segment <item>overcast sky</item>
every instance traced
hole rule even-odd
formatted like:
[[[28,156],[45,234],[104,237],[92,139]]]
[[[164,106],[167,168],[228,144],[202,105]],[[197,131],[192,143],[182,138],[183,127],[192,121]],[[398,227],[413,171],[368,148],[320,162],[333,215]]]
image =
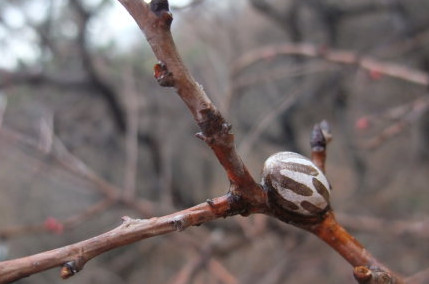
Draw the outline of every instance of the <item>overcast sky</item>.
[[[90,38],[102,45],[109,42],[114,41],[120,49],[132,45],[135,41],[143,39],[135,36],[138,29],[135,22],[118,1],[112,0],[113,4],[110,9],[92,22],[89,27]],[[24,32],[14,33],[12,37],[6,30],[0,28],[0,68],[12,68],[16,66],[18,61],[30,62],[39,56],[38,51],[35,46],[31,44],[35,39],[35,35],[28,31],[28,33]],[[4,18],[11,27],[16,28],[22,27],[25,23],[25,19],[20,10],[11,5],[5,11]],[[28,4],[28,11],[35,15],[30,16],[36,20],[43,18],[46,12],[46,7],[42,4],[46,2],[33,1]],[[170,0],[169,4],[179,6],[188,4],[191,0]],[[93,0],[96,4],[98,0]],[[69,28],[72,32],[72,27]]]

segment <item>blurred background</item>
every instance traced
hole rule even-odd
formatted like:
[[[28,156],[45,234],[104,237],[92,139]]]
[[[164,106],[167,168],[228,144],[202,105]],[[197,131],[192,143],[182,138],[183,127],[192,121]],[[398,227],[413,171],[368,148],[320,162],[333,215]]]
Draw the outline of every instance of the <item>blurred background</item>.
[[[332,204],[340,222],[384,264],[405,275],[413,275],[429,267],[429,179],[429,96],[429,37],[428,0],[319,1],[315,0],[195,0],[170,2],[174,18],[172,29],[179,50],[192,73],[233,127],[239,152],[254,176],[259,179],[263,161],[272,153],[288,150],[310,155],[309,137],[314,124],[326,119],[331,125],[334,138],[328,149],[327,173],[333,187]],[[0,2],[0,255],[1,260],[25,256],[83,240],[116,227],[124,215],[141,218],[164,215],[224,194],[228,188],[228,182],[222,169],[209,148],[194,136],[198,129],[185,106],[171,88],[161,88],[153,77],[153,65],[157,62],[137,26],[125,9],[113,0],[7,0]],[[264,216],[235,217],[150,239],[103,254],[89,262],[82,271],[67,281],[73,283],[353,283],[352,267],[331,249],[312,235]],[[52,269],[16,283],[61,283],[58,270]]]

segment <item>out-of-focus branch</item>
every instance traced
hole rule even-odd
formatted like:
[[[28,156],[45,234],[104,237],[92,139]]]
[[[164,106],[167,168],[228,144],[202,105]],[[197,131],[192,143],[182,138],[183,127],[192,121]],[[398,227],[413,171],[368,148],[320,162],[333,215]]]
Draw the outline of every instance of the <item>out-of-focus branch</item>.
[[[335,3],[327,3],[316,0],[293,0],[283,11],[276,4],[270,4],[265,0],[249,0],[252,7],[272,21],[289,35],[294,43],[302,40],[303,34],[300,24],[300,16],[304,14],[299,12],[305,8],[309,8],[316,14],[320,24],[324,27],[329,40],[330,44],[336,44],[338,36],[338,28],[343,20],[353,17],[362,16],[374,13],[386,12],[395,16],[406,25],[406,31],[409,32],[413,28],[408,14],[402,3],[395,1],[379,2],[369,1],[362,3],[358,2],[354,3],[347,3],[343,6],[341,2]]]
[[[239,151],[243,156],[247,156],[249,152],[252,148],[254,144],[261,135],[264,130],[268,127],[270,123],[274,120],[283,112],[292,106],[295,102],[301,90],[296,90],[296,91],[288,95],[283,101],[279,103],[277,107],[268,113],[260,120],[258,124],[256,124],[242,140],[243,141],[239,146]]]
[[[210,271],[215,277],[217,279],[222,283],[229,284],[237,284],[239,283],[236,277],[233,275],[231,273],[226,267],[219,262],[212,259],[210,259],[208,265]]]
[[[126,199],[120,194],[124,190],[102,178],[91,169],[80,159],[71,153],[67,149],[59,138],[55,136],[53,136],[51,152],[48,153],[57,160],[65,169],[74,174],[89,181],[94,184],[99,192],[108,199],[117,202],[123,202],[138,211],[144,216],[151,216],[155,210],[155,205],[150,201],[142,199],[134,199],[130,200]],[[40,142],[29,138],[16,131],[4,127],[0,129],[0,135],[5,138],[43,152],[45,154],[49,154],[40,148]]]
[[[277,56],[288,55],[296,55],[310,57],[321,58],[333,63],[356,66],[369,71],[378,73],[387,76],[400,79],[417,84],[425,86],[429,86],[429,74],[425,72],[401,65],[378,60],[369,56],[361,56],[355,52],[351,51],[325,48],[309,44],[295,44],[287,43],[284,44],[268,46],[254,50],[244,54],[234,62],[233,74],[237,74],[242,70],[260,61],[271,60]]]
[[[98,90],[105,100],[113,116],[114,121],[119,130],[123,133],[125,132],[127,127],[126,122],[126,115],[119,102],[117,92],[113,86],[103,77],[97,69],[95,63],[94,56],[90,53],[87,35],[87,28],[90,20],[94,13],[93,11],[88,11],[83,5],[80,0],[71,0],[70,3],[76,12],[78,17],[77,25],[78,29],[77,44],[82,56],[82,63],[89,76],[92,84]]]
[[[201,249],[196,252],[196,253],[168,283],[175,284],[181,284],[192,283],[194,278],[202,268],[206,266],[210,259],[213,257],[212,252],[213,247],[215,244],[213,238],[210,238],[202,247]]]
[[[390,121],[389,125],[386,127],[378,134],[363,143],[361,147],[368,150],[373,150],[381,146],[385,142],[393,137],[397,136],[411,125],[429,108],[429,99],[425,97],[423,98],[419,98],[410,103],[405,104],[388,110],[379,115],[366,116],[364,119],[366,120],[368,124],[375,120],[380,119],[385,119]]]
[[[3,125],[3,121],[7,105],[7,98],[0,90],[0,129],[1,129]]]
[[[8,227],[4,229],[0,229],[0,238],[9,238],[16,237],[22,235],[41,233],[49,231],[57,233],[62,233],[63,230],[68,230],[72,229],[83,222],[96,215],[104,211],[108,208],[113,204],[113,200],[109,199],[105,199],[92,205],[85,209],[81,212],[64,220],[54,220],[57,226],[60,226],[61,230],[53,230],[46,221],[41,224],[25,225]]]
[[[406,283],[411,284],[424,284],[429,282],[429,268],[426,269],[417,273],[416,274],[405,279]]]
[[[315,63],[303,64],[299,66],[283,66],[279,68],[273,68],[257,74],[251,75],[246,75],[241,78],[234,78],[233,85],[232,87],[234,92],[230,95],[234,95],[238,91],[243,88],[249,87],[266,82],[271,82],[288,78],[308,75],[330,71],[338,71],[339,67],[332,66],[332,65],[326,62],[321,63],[316,61]],[[229,97],[228,100],[232,100]]]
[[[4,89],[17,86],[18,85],[28,85],[32,86],[43,85],[48,85],[57,88],[87,89],[92,87],[91,83],[83,79],[77,79],[61,77],[57,77],[52,75],[48,75],[42,72],[38,71],[9,71],[4,69],[0,69],[0,89]]]
[[[135,86],[134,77],[131,70],[127,70],[126,74],[124,77],[124,87],[127,122],[128,127],[125,136],[126,152],[124,180],[124,199],[131,200],[134,198],[136,190],[136,184],[138,160],[138,139],[139,117],[138,115],[139,105],[138,95]]]
[[[182,268],[168,283],[175,284],[181,284],[192,283],[194,278],[202,268],[207,267],[214,278],[217,279],[223,283],[227,283],[234,284],[238,283],[237,279],[218,261],[215,259],[214,254],[216,249],[218,245],[224,241],[219,234],[217,234],[215,230],[211,235],[209,239],[203,247],[197,250],[197,252],[193,258],[186,263]]]
[[[412,236],[418,238],[429,238],[429,218],[419,221],[393,220],[386,220],[379,218],[368,216],[358,216],[341,213],[337,213],[337,217],[340,222],[346,227],[354,231],[359,231],[373,233],[387,234],[393,236],[402,236],[407,235]]]

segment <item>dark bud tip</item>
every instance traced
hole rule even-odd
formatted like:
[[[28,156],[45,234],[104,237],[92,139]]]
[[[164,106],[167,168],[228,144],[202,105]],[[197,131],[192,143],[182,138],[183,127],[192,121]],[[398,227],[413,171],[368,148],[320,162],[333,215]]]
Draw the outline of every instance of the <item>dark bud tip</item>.
[[[311,132],[310,143],[311,149],[314,151],[323,151],[326,147],[326,141],[323,134],[322,130],[319,124],[316,124],[313,129],[312,134]]]
[[[169,5],[168,0],[152,0],[150,3],[150,7],[151,11],[155,13],[158,17],[159,16],[164,12],[169,12]]]

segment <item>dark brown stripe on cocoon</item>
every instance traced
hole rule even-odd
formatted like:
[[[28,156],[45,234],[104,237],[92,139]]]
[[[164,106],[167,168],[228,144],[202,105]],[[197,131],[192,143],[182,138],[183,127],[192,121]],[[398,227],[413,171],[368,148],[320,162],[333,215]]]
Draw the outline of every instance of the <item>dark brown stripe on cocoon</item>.
[[[286,190],[289,190],[299,195],[304,196],[312,196],[313,192],[313,190],[308,187],[307,186],[292,179],[283,175],[282,174],[282,179],[279,181],[282,188]],[[280,194],[281,192],[282,191],[277,188]]]
[[[327,203],[329,203],[329,192],[328,190],[318,179],[314,178],[312,180],[314,186],[319,194],[323,196]]]
[[[318,213],[322,212],[324,208],[322,209],[307,201],[302,201],[301,204],[302,207],[306,210],[314,214],[314,213]]]
[[[297,163],[289,162],[284,162],[286,163],[282,163],[282,169],[290,170],[291,171],[298,172],[306,174],[313,176],[317,176],[319,173],[317,169],[311,166]]]
[[[293,211],[297,211],[300,207],[294,203],[285,199],[281,196],[279,196],[277,201],[280,206],[287,210]]]

